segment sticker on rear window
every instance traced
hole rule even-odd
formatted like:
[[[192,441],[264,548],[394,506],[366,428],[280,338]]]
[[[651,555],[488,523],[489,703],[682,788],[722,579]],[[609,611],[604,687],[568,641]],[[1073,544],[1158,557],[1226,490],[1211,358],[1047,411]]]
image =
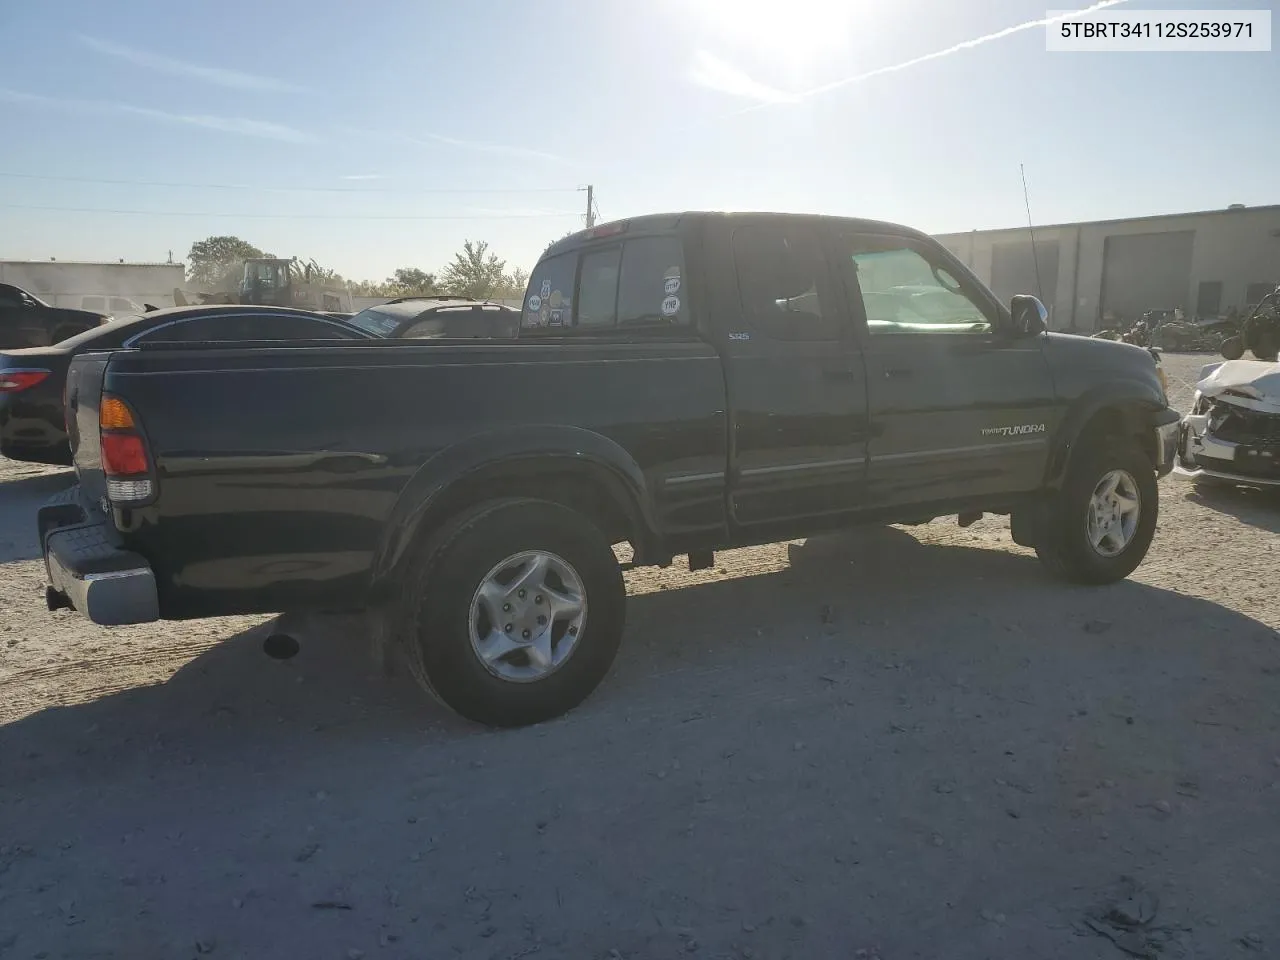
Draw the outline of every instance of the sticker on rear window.
[[[541,298],[548,298],[551,294],[551,283],[550,279],[544,279],[541,285]]]
[[[674,296],[668,296],[663,301],[661,307],[662,315],[669,318],[678,314],[680,307],[680,301],[678,297]]]
[[[679,277],[673,277],[664,279],[664,292],[668,295],[673,295],[679,292],[681,282]]]
[[[528,304],[528,309],[530,312],[537,313],[540,309],[542,305],[542,297],[537,294],[533,294],[529,299]]]

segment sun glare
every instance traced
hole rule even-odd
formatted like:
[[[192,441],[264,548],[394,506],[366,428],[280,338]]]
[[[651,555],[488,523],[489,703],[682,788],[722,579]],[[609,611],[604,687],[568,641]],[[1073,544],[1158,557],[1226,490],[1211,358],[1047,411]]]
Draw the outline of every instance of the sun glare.
[[[702,21],[711,34],[708,38],[752,48],[755,53],[766,54],[788,63],[802,62],[844,48],[855,24],[863,25],[870,14],[872,4],[855,0],[691,0],[685,9]]]

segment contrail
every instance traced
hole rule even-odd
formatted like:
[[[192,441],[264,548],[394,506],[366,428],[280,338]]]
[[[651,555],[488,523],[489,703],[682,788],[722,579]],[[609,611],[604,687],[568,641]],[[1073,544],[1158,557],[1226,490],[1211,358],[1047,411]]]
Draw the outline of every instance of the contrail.
[[[1016,33],[1045,26],[1121,4],[1127,0],[1100,0],[1091,6],[1078,10],[1025,22],[976,38],[958,43],[944,49],[922,55],[900,63],[876,69],[828,83],[800,93],[786,102],[793,103],[805,100],[885,74],[901,71],[929,61],[941,58],[1003,38]],[[772,103],[760,103],[733,112],[730,116],[738,116],[778,104]]]

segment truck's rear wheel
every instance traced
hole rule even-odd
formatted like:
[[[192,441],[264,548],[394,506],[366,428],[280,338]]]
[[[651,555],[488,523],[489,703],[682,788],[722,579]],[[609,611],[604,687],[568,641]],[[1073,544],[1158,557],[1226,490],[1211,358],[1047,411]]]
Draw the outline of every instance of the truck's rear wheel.
[[[1126,578],[1143,561],[1154,535],[1158,514],[1158,488],[1152,464],[1138,445],[1113,439],[1093,442],[1078,454],[1068,470],[1066,481],[1047,514],[1045,527],[1036,548],[1040,558],[1052,571],[1076,583],[1107,584]]]
[[[618,650],[624,625],[625,589],[618,563],[605,536],[581,514],[557,504],[531,500],[506,500],[483,504],[454,521],[425,551],[410,573],[405,641],[410,665],[420,682],[452,709],[471,720],[494,726],[519,726],[553,718],[580,704],[604,678]]]

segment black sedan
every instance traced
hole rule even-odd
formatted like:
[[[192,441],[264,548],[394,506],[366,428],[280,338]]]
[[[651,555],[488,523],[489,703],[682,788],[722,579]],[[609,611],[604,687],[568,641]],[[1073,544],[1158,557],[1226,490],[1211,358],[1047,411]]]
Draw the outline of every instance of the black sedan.
[[[371,339],[386,336],[333,316],[289,308],[237,305],[209,305],[158,310],[141,316],[104,323],[50,346],[0,350],[0,454],[13,459],[64,465],[71,463],[64,420],[62,394],[71,357],[81,353],[165,342],[217,342],[256,340],[295,340]]]
[[[46,346],[108,322],[108,316],[81,310],[53,307],[27,291],[10,284],[0,283],[0,349],[19,348],[33,346]]]

